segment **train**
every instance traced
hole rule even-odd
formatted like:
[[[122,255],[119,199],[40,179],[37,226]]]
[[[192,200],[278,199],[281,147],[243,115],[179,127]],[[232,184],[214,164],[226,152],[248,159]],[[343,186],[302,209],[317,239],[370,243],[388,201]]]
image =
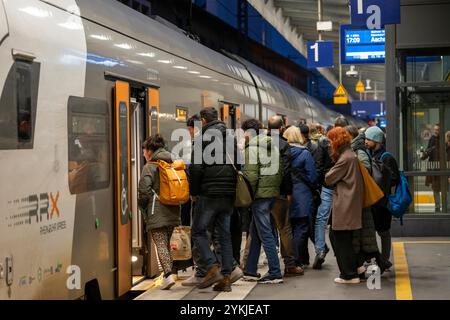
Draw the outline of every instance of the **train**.
[[[96,284],[103,298],[112,299],[125,295],[133,286],[133,266],[143,245],[142,221],[136,204],[137,182],[144,162],[141,152],[141,144],[147,136],[160,132],[168,141],[176,128],[186,128],[186,119],[203,108],[212,106],[220,110],[220,118],[231,128],[238,128],[244,119],[257,118],[264,122],[273,115],[281,115],[286,123],[296,125],[300,121],[330,124],[339,114],[324,107],[319,101],[236,55],[216,52],[191,39],[178,30],[137,12],[117,1],[100,0],[0,0],[0,213],[0,299],[82,299],[91,285]],[[150,264],[157,269],[157,261]]]

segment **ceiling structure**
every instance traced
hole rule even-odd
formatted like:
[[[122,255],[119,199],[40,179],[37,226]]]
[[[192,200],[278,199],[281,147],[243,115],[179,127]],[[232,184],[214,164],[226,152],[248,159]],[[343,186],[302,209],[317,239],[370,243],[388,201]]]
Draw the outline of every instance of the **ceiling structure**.
[[[318,33],[316,28],[316,24],[318,20],[318,0],[247,0],[266,20],[274,26],[276,30],[288,40],[300,53],[306,57],[306,42],[311,41],[318,40]],[[333,31],[322,33],[322,40],[334,42],[334,68],[318,68],[318,71],[329,81],[335,86],[339,83],[339,51],[340,25],[346,24],[350,24],[349,0],[322,0],[322,21],[333,21]],[[377,89],[377,96],[378,100],[384,100],[385,68],[382,64],[356,65],[356,67],[365,86],[367,84],[366,79],[370,79],[370,85],[373,89],[366,92],[366,96],[367,100],[373,100],[375,96],[375,85]],[[354,99],[359,100],[361,95],[356,91],[356,84],[359,80],[359,76],[355,78],[347,76],[345,72],[350,69],[350,65],[342,65],[342,76],[343,84],[350,96],[350,100]],[[362,96],[364,100],[364,93]]]

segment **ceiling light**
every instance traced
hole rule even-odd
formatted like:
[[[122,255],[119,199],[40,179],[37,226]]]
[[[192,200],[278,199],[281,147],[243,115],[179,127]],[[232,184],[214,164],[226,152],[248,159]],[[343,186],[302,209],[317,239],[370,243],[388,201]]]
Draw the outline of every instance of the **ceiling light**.
[[[157,62],[165,64],[170,64],[174,62],[171,60],[157,60]]]
[[[82,30],[83,28],[83,27],[81,23],[82,22],[68,21],[67,22],[58,24],[60,26],[67,29],[72,30]]]
[[[125,60],[128,62],[134,64],[141,65],[145,64],[143,62],[135,60]]]
[[[132,46],[128,44],[124,43],[120,44],[115,44],[113,45],[122,49],[128,50],[132,49]]]
[[[103,35],[99,35],[93,34],[94,35],[90,35],[90,37],[98,40],[105,41],[110,40],[112,39],[108,36]]]
[[[40,9],[36,7],[28,6],[30,7],[27,7],[19,9],[19,11],[21,11],[33,16],[40,18],[44,18],[52,16],[52,12],[45,10]]]
[[[202,78],[209,79],[212,77],[204,75],[200,75],[199,77]]]
[[[187,69],[187,67],[181,66],[175,65],[177,66],[173,66],[173,68],[185,70]]]
[[[144,57],[148,57],[151,58],[155,57],[155,53],[151,52],[147,53],[139,53],[137,54]]]
[[[200,72],[196,71],[188,71],[188,73],[193,74],[200,74]]]

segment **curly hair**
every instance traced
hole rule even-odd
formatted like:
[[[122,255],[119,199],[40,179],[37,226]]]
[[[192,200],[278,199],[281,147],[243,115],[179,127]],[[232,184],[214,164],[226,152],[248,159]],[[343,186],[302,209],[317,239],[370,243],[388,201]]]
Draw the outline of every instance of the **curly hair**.
[[[164,148],[166,144],[164,139],[160,134],[156,134],[152,136],[151,136],[143,142],[142,147],[142,149],[145,149],[154,152],[161,148]]]
[[[352,137],[345,128],[341,127],[336,127],[334,128],[328,132],[327,137],[329,138],[331,145],[332,152],[332,156],[335,161],[337,161],[337,160],[344,149],[351,146],[352,138]]]

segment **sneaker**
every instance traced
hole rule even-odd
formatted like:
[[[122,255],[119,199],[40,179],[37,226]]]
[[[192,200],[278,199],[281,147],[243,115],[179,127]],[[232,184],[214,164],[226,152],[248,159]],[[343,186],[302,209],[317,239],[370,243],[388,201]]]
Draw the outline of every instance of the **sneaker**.
[[[203,280],[198,286],[199,289],[203,289],[208,287],[212,285],[217,282],[222,281],[223,277],[218,266],[217,265],[213,265],[213,266],[209,268],[206,275]]]
[[[224,276],[222,280],[217,283],[213,288],[214,291],[230,292],[232,291],[231,287],[231,283],[230,276]]]
[[[340,278],[335,278],[334,281],[335,283],[342,284],[356,284],[360,283],[360,278],[358,277],[359,278],[355,278],[348,280],[347,280]]]
[[[174,284],[175,286],[175,281],[173,277],[173,275],[171,275],[167,277],[164,277],[160,286],[160,289],[163,290],[169,290]]]
[[[230,276],[230,282],[233,283],[237,281],[243,277],[244,275],[244,273],[241,268],[237,267],[235,267],[235,268],[232,272]]]
[[[260,273],[254,274],[248,273],[244,271],[243,276],[243,280],[248,281],[257,281],[261,278],[261,274]]]
[[[394,265],[388,260],[386,260],[385,263],[384,267],[386,271],[387,270],[389,269]]]
[[[314,269],[318,270],[322,268],[322,265],[325,261],[325,255],[327,255],[323,252],[324,253],[318,254],[316,256],[313,265],[313,269]]]
[[[257,282],[260,284],[276,284],[283,283],[283,278],[281,277],[277,277],[269,275],[265,275],[265,276],[258,280]]]
[[[193,274],[193,275],[181,283],[182,286],[196,286],[202,282],[204,281],[204,277],[199,277],[195,275],[197,274]]]
[[[292,267],[286,268],[284,273],[284,277],[291,277],[304,275],[304,269],[298,266],[294,267]]]

